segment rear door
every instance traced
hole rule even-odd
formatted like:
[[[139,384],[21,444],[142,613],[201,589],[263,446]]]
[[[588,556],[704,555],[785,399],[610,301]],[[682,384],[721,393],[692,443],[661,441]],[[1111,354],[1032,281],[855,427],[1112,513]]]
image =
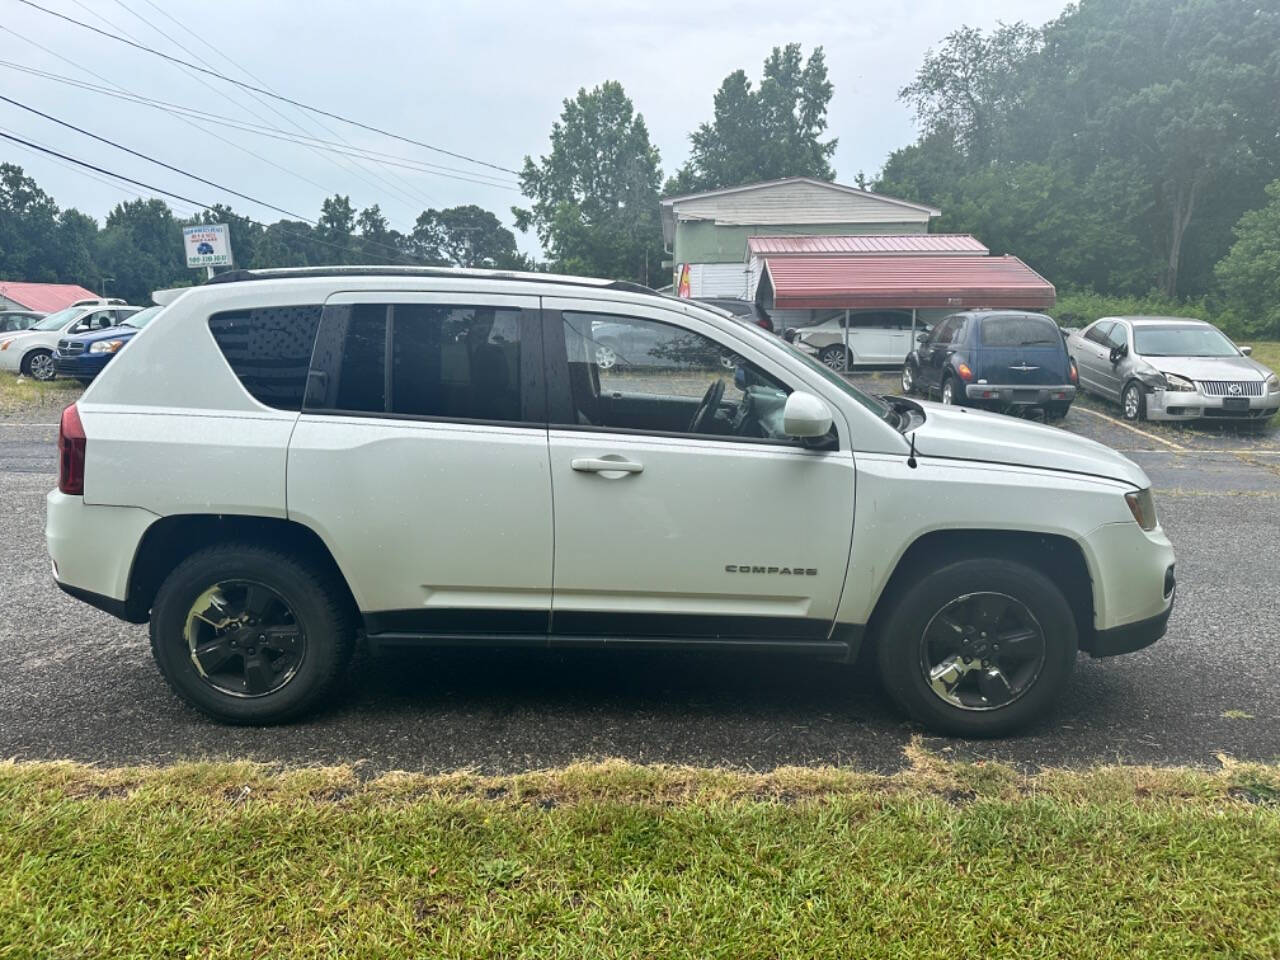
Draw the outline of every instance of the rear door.
[[[846,426],[837,424],[831,449],[810,449],[781,435],[781,408],[795,384],[745,340],[729,337],[707,322],[655,306],[627,304],[624,309],[597,301],[544,298],[555,537],[553,635],[592,642],[616,639],[710,639],[792,643],[829,637],[848,563],[853,524],[854,464]],[[650,348],[646,364],[600,370],[590,332],[601,322],[630,326]],[[721,362],[725,354],[739,358],[730,369]]]
[[[926,387],[932,389],[939,389],[943,369],[947,359],[953,351],[952,341],[963,320],[957,316],[950,316],[936,326],[925,343],[921,344],[919,353],[922,378]]]
[[[1115,321],[1099,320],[1084,330],[1077,339],[1077,348],[1076,357],[1079,376],[1083,387],[1095,393],[1104,393],[1103,366],[1109,364],[1107,338]]]
[[[537,297],[387,293],[336,294],[325,303],[303,407],[289,447],[287,490],[289,514],[321,533],[348,579],[371,633],[470,635],[546,634],[551,598],[552,530],[539,313]]]

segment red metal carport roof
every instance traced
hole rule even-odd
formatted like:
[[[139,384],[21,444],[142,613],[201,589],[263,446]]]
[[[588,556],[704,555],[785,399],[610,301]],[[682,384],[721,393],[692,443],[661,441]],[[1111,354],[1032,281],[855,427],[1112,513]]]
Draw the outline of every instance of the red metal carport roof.
[[[58,284],[14,282],[0,280],[0,295],[20,304],[29,310],[51,313],[61,310],[78,300],[93,298],[98,296],[91,291],[75,284]]]
[[[997,257],[942,255],[938,256],[785,257],[767,258],[761,286],[772,290],[774,309],[946,308],[999,307],[1043,309],[1054,305],[1055,287],[1013,255]]]
[[[748,250],[753,256],[856,255],[907,255],[954,254],[987,255],[989,249],[970,234],[900,234],[896,235],[812,235],[758,236],[747,238]]]

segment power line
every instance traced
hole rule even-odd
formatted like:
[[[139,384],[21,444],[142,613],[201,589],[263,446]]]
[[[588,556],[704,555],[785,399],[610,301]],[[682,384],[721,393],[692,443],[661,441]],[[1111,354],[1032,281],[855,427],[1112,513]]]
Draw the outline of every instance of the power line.
[[[287,103],[295,107],[391,138],[472,163],[509,173],[519,175],[518,171],[446,149],[383,129],[282,95],[273,93],[268,89],[238,80],[214,70],[196,65],[156,49],[128,39],[48,8],[29,0],[17,0],[22,4],[107,38],[234,85]]]
[[[17,144],[86,169],[177,200],[208,211],[217,212],[214,206],[139,180],[126,176],[22,138],[0,129],[0,137]],[[277,229],[307,242],[312,242],[346,251],[347,247],[310,235],[300,235],[276,224]],[[403,251],[385,244],[364,240],[374,246],[391,251],[402,258],[407,256]],[[267,228],[271,226],[244,216],[245,221]]]
[[[289,143],[309,143],[321,149],[363,158],[375,163],[382,163],[463,182],[512,190],[520,189],[513,181],[500,179],[493,175],[441,165],[353,145],[348,151],[344,145],[305,134],[295,134],[281,129],[150,97],[118,87],[114,89],[0,58],[0,66],[107,97],[149,107],[180,118],[185,117]]]
[[[11,104],[59,125],[144,160],[217,189],[234,195],[250,202],[296,219],[314,223],[305,217],[283,208],[207,179],[138,151],[46,113],[0,93],[0,100]]]

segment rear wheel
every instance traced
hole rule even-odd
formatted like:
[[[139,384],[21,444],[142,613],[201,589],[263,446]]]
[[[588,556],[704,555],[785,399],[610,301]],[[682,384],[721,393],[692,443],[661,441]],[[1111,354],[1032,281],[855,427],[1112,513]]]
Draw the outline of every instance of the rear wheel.
[[[933,731],[965,737],[987,737],[1005,735],[1041,717],[1061,694],[1072,670],[1077,648],[1077,633],[1073,614],[1062,592],[1038,570],[1018,562],[992,557],[953,561],[918,579],[897,595],[878,635],[878,664],[885,689],[906,712]]]
[[[332,575],[289,554],[250,544],[222,544],[200,551],[178,565],[160,587],[151,616],[151,649],[161,672],[178,697],[213,718],[232,724],[267,724],[291,720],[316,707],[332,689],[349,659],[354,645],[354,627],[342,587]]]
[[[611,346],[603,343],[597,344],[595,358],[598,369],[610,369],[617,365],[618,361],[617,351]]]
[[[946,405],[958,405],[960,402],[954,378],[948,375],[944,377],[941,388],[941,402]]]
[[[819,356],[820,361],[833,370],[844,371],[846,367],[852,365],[852,356],[849,357],[850,362],[846,365],[846,353],[844,345],[829,345],[821,350]]]
[[[38,381],[47,382],[55,379],[56,372],[52,352],[48,350],[34,350],[22,362],[22,371],[29,376]]]
[[[1140,385],[1137,381],[1130,381],[1122,393],[1122,410],[1124,419],[1131,421],[1141,421],[1146,419],[1146,407],[1145,394]]]

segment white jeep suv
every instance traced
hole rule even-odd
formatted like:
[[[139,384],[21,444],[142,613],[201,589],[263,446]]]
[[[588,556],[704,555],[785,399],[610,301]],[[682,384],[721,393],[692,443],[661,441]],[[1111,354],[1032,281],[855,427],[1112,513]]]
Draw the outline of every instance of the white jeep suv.
[[[1079,648],[1097,657],[1137,650],[1162,636],[1174,600],[1174,554],[1157,520],[1147,477],[1133,462],[1098,444],[1049,427],[911,399],[874,399],[785,343],[708,307],[625,284],[567,277],[401,268],[335,268],[229,273],[197,288],[157,293],[166,321],[148,325],[62,417],[59,488],[48,495],[47,539],[57,583],[68,593],[134,623],[149,622],[154,658],[175,693],[203,712],[230,723],[267,723],[299,716],[325,699],[361,635],[372,648],[450,644],[761,651],[852,661],[862,644],[873,644],[883,682],[899,704],[930,729],[971,736],[1004,734],[1042,715],[1065,686]],[[635,327],[647,362],[602,369],[591,337],[601,325]]]

